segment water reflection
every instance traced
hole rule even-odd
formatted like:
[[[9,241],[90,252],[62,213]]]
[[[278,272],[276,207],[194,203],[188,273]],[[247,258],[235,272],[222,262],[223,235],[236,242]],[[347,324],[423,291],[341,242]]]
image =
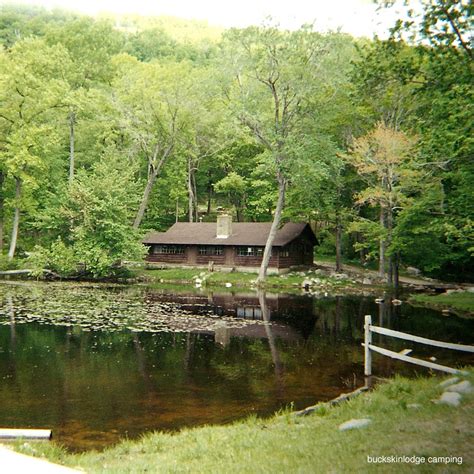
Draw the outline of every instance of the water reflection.
[[[260,306],[260,312],[264,322],[264,326],[272,357],[276,382],[280,396],[283,397],[284,393],[283,367],[280,358],[275,339],[275,335],[270,321],[271,316],[268,301],[265,292],[259,289],[258,294],[258,299]]]
[[[80,450],[100,447],[115,442],[124,436],[134,437],[152,429],[170,430],[205,423],[223,423],[252,413],[269,414],[292,402],[299,408],[332,398],[363,383],[363,352],[361,346],[364,315],[369,314],[379,318],[378,324],[437,339],[463,343],[473,343],[473,322],[406,305],[395,307],[387,303],[376,305],[372,298],[342,297],[318,299],[309,297],[255,293],[234,294],[204,293],[193,294],[143,288],[54,286],[0,287],[0,427],[51,427],[57,439],[71,448]],[[411,374],[418,369],[381,357],[374,357],[374,372],[382,376],[400,372]],[[435,356],[448,365],[459,363],[459,354],[446,354],[416,347],[416,356]],[[381,340],[380,345],[401,350],[406,347],[406,342]]]

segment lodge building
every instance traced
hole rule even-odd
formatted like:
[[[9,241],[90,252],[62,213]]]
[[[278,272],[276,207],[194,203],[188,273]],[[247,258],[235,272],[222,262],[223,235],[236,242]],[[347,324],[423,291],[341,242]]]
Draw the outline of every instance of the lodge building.
[[[219,215],[216,223],[194,223],[178,222],[165,232],[152,232],[142,241],[148,248],[147,263],[159,266],[169,266],[212,267],[240,270],[251,270],[260,267],[266,242],[272,223],[233,223],[231,217],[227,215]],[[273,244],[269,267],[269,272],[282,272],[292,267],[312,265],[313,261],[313,250],[317,240],[308,223],[285,223],[278,231]]]

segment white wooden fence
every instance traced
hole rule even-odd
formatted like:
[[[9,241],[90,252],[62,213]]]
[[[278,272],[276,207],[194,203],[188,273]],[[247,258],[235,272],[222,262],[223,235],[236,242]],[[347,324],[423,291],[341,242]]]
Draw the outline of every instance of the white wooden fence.
[[[450,343],[433,340],[377,326],[372,326],[372,319],[370,315],[366,315],[364,328],[365,334],[363,345],[365,349],[365,366],[364,370],[365,376],[372,376],[372,356],[371,351],[376,352],[389,357],[414,364],[449,373],[456,374],[462,373],[462,371],[435,363],[408,356],[402,352],[396,352],[376,346],[372,344],[372,333],[376,333],[401,339],[442,348],[457,350],[474,353],[474,346]]]

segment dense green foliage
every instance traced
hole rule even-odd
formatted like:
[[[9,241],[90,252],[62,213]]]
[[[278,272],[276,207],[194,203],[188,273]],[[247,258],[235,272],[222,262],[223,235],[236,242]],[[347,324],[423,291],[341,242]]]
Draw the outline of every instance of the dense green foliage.
[[[12,260],[15,256],[65,275],[106,276],[123,261],[141,258],[140,236],[150,229],[164,230],[177,219],[213,221],[219,207],[232,212],[238,220],[268,221],[274,217],[279,196],[284,205],[280,219],[308,221],[315,227],[323,251],[367,263],[378,260],[381,275],[387,274],[389,282],[398,265],[414,266],[433,276],[474,280],[474,170],[472,138],[473,76],[468,19],[472,12],[465,2],[427,2],[418,19],[413,13],[395,25],[389,40],[356,40],[341,33],[317,34],[309,26],[290,33],[271,26],[221,31],[201,23],[170,19],[132,17],[94,19],[62,11],[51,12],[33,7],[0,6],[0,250]]]

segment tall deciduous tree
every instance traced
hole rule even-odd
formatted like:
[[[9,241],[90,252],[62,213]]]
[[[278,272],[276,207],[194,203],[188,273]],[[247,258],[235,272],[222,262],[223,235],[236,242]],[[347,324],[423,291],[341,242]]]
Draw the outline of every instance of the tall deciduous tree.
[[[354,166],[359,174],[365,178],[368,186],[357,195],[357,201],[362,204],[368,203],[379,208],[380,235],[379,240],[379,277],[384,277],[386,273],[386,251],[392,242],[395,213],[406,205],[408,200],[406,190],[409,189],[416,174],[412,162],[412,153],[415,141],[402,132],[388,127],[382,123],[378,123],[376,127],[367,134],[355,140],[349,158],[350,164]],[[389,270],[389,282],[393,275]]]
[[[398,235],[413,263],[436,276],[474,279],[474,200],[472,182],[474,178],[472,135],[473,131],[472,117],[474,104],[472,42],[472,2],[435,0],[420,2],[419,10],[411,11],[406,3],[405,17],[397,21],[389,41],[376,43],[376,51],[389,50],[393,53],[384,62],[384,74],[386,78],[411,87],[410,112],[404,128],[410,127],[419,137],[418,166],[423,167],[425,189],[416,205],[403,212],[403,234]],[[421,241],[421,235],[425,242],[430,242],[430,249],[437,248],[438,252],[414,252]],[[381,84],[385,81],[377,73],[372,77]],[[379,2],[390,6],[393,2]],[[405,53],[409,49],[409,59]],[[369,66],[366,71],[371,74]]]
[[[72,183],[76,169],[76,139],[78,122],[84,118],[84,112],[91,97],[88,91],[95,87],[110,83],[113,77],[114,67],[111,59],[115,54],[119,53],[124,41],[123,35],[114,29],[111,22],[84,17],[76,18],[63,24],[49,24],[45,34],[45,40],[51,45],[60,44],[68,50],[70,62],[66,78],[71,86],[71,92],[65,100],[68,104],[67,113],[67,124],[69,131],[69,169],[68,173],[69,183]]]
[[[235,111],[239,121],[251,132],[256,140],[264,147],[268,160],[268,164],[273,170],[278,190],[278,195],[271,227],[266,244],[258,278],[259,283],[265,279],[274,239],[280,224],[293,163],[299,147],[306,142],[305,120],[308,116],[308,111],[317,103],[321,104],[333,91],[332,87],[334,83],[330,63],[334,59],[331,55],[332,36],[322,36],[313,32],[307,27],[295,32],[284,32],[275,27],[258,28],[252,27],[245,30],[232,30],[227,36],[227,41],[233,45],[230,59],[235,76],[234,90],[228,93],[236,103]],[[330,101],[325,105],[330,107]]]
[[[64,106],[63,98],[68,90],[68,84],[62,78],[69,59],[65,50],[60,46],[48,47],[42,40],[28,39],[15,44],[9,52],[2,55],[1,61],[3,66],[0,81],[3,86],[0,92],[0,119],[5,136],[3,145],[0,151],[0,166],[14,181],[15,193],[13,199],[14,212],[8,256],[11,260],[15,254],[19,232],[20,212],[29,194],[38,187],[43,173],[47,172],[50,160],[59,144],[58,137],[50,123],[52,111]]]
[[[137,60],[129,56],[123,55],[116,60],[119,69],[122,73],[114,83],[118,97],[118,106],[122,111],[124,119],[136,156],[145,160],[146,166],[146,180],[141,201],[132,226],[138,228],[145,214],[153,187],[164,165],[176,151],[181,135],[184,131],[189,121],[189,109],[186,105],[188,92],[192,88],[192,83],[186,79],[190,74],[191,66],[186,63],[172,63],[165,66],[155,63],[140,64]]]

